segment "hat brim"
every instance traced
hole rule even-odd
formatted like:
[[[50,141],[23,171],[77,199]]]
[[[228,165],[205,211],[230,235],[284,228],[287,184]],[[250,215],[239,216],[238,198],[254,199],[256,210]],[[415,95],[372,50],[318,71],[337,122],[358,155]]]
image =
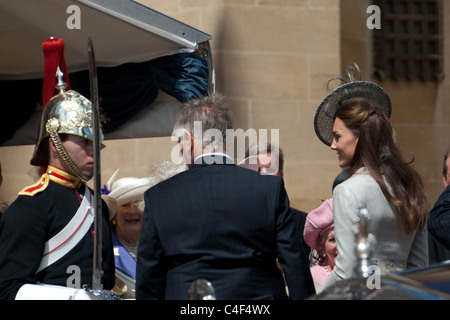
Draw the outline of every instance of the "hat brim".
[[[304,228],[303,234],[304,240],[311,248],[315,250],[319,250],[321,246],[320,236],[326,232],[334,228],[333,205],[333,199],[331,198],[326,200],[318,207],[314,209],[307,215],[305,223]]]
[[[131,183],[121,185],[117,188],[112,190],[108,195],[110,197],[116,200],[117,206],[121,206],[131,202],[139,201],[144,199],[144,194],[152,185],[153,178],[143,178],[141,179],[137,179]]]
[[[333,139],[333,125],[337,113],[344,104],[348,101],[357,98],[364,98],[375,106],[379,107],[388,118],[390,118],[392,109],[390,97],[385,90],[375,83],[364,81],[352,81],[354,82],[347,83],[339,87],[329,94],[320,104],[316,112],[314,120],[314,127],[316,134],[321,141],[328,146],[331,146]]]

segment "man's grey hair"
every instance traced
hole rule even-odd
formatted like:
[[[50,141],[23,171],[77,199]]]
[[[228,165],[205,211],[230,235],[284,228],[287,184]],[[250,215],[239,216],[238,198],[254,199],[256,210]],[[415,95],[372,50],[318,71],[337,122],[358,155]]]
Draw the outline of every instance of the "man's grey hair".
[[[218,93],[190,100],[184,103],[176,115],[174,123],[174,134],[187,130],[193,135],[195,140],[203,142],[203,147],[209,146],[216,148],[225,146],[227,141],[227,136],[232,128],[232,121],[231,112],[227,109],[224,95]]]
[[[186,170],[187,170],[187,166],[183,163],[179,164],[175,164],[174,162],[170,161],[163,161],[158,164],[153,166],[153,170],[152,176],[156,178],[157,183],[164,181]]]

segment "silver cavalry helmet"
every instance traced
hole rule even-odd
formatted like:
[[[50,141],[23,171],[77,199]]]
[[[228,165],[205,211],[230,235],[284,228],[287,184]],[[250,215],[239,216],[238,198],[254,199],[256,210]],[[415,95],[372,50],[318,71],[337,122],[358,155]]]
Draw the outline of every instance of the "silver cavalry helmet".
[[[42,114],[38,136],[33,156],[30,163],[36,166],[44,166],[48,165],[49,159],[48,143],[44,143],[48,137],[50,137],[62,158],[77,177],[84,181],[89,180],[76,166],[68,155],[63,146],[60,137],[61,134],[70,134],[80,136],[93,141],[93,130],[92,105],[89,100],[77,92],[72,90],[65,92],[66,84],[62,79],[63,74],[58,67],[57,75],[58,81],[55,87],[61,92],[51,98],[45,107]],[[100,142],[104,139],[100,130]]]

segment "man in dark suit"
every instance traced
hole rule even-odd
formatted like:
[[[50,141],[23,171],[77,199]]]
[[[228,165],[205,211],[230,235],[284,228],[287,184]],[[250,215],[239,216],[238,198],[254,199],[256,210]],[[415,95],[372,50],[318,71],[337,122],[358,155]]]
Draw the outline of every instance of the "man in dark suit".
[[[438,262],[450,259],[450,236],[449,232],[450,228],[450,157],[450,149],[444,157],[444,164],[442,172],[444,185],[445,189],[438,199],[430,213],[428,219],[428,225],[430,248],[430,263]]]
[[[211,282],[215,290],[217,299],[287,299],[283,276],[275,264],[277,258],[284,269],[291,299],[304,299],[314,293],[307,257],[301,247],[293,218],[289,212],[289,202],[282,178],[263,175],[234,165],[230,157],[224,153],[228,134],[233,131],[229,112],[224,106],[223,96],[216,95],[190,101],[181,108],[175,119],[174,132],[179,138],[181,154],[189,169],[149,189],[145,194],[145,209],[138,253],[136,299],[187,299],[189,286],[197,279],[205,279]]]
[[[264,142],[258,142],[250,145],[249,149],[246,154],[245,162],[249,162],[251,157],[257,157],[256,164],[255,166],[246,166],[249,168],[266,175],[272,175],[284,178],[284,151],[276,145]],[[289,209],[294,220],[298,233],[299,238],[307,256],[309,256],[311,250],[304,240],[303,233],[307,215],[306,212],[290,207]]]
[[[428,222],[428,230],[437,241],[441,244],[448,250],[450,250],[450,232],[449,234],[450,226],[450,186],[448,186],[440,196],[434,206],[429,215]]]

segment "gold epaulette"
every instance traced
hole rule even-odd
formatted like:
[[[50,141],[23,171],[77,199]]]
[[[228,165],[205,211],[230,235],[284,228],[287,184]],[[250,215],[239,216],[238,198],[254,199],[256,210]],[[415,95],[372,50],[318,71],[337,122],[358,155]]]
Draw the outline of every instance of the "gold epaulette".
[[[48,185],[50,180],[59,184],[66,187],[72,188],[76,188],[80,187],[82,183],[80,179],[74,176],[52,166],[48,165],[46,172],[42,175],[38,182],[30,186],[25,188],[19,192],[19,195],[25,195],[32,196],[45,190]]]
[[[30,186],[25,188],[19,192],[19,195],[23,195],[34,196],[34,195],[43,191],[47,188],[50,179],[49,178],[47,174],[43,174],[39,180],[34,184]]]

